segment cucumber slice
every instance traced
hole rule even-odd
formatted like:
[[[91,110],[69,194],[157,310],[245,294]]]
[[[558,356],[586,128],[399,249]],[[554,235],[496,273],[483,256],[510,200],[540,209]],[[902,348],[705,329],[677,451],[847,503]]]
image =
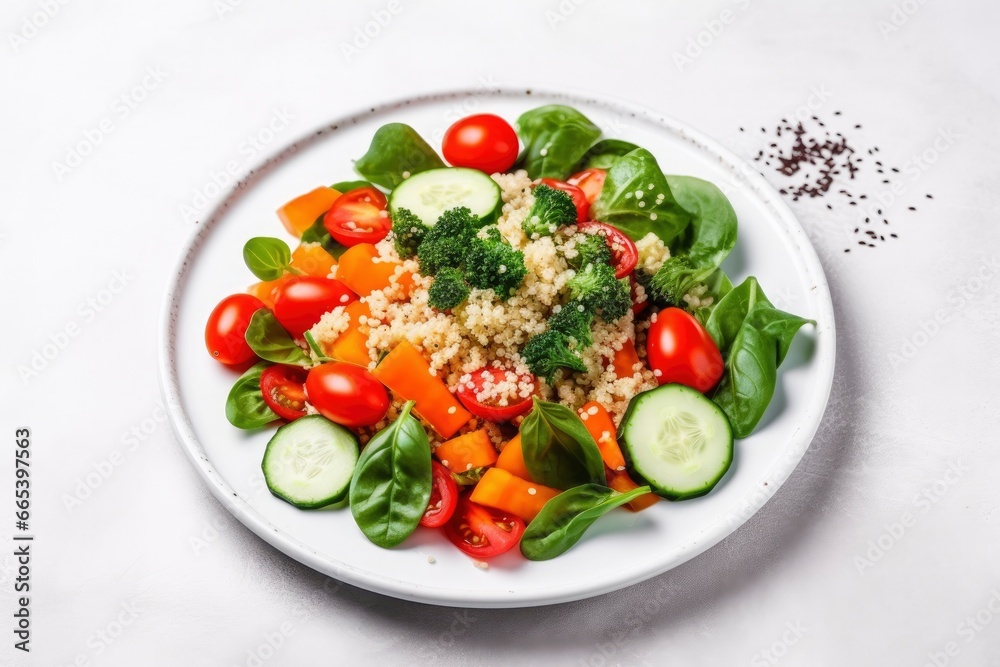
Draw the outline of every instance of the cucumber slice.
[[[729,469],[733,458],[733,433],[729,422],[722,410],[698,391],[679,384],[667,384],[632,397],[619,429],[619,438],[624,444],[624,451],[629,469],[638,484],[647,483],[658,494],[673,501],[697,497],[708,493]]]
[[[389,196],[390,214],[394,217],[397,211],[404,208],[410,210],[426,225],[433,226],[444,212],[460,206],[466,207],[481,219],[483,226],[494,223],[499,216],[502,208],[501,190],[498,184],[484,172],[472,169],[455,167],[431,169],[412,175],[395,187]]]
[[[307,415],[280,427],[268,443],[262,462],[262,469],[268,487],[272,494],[302,509],[320,508],[337,502],[346,497],[359,455],[358,441],[352,432],[320,415]]]

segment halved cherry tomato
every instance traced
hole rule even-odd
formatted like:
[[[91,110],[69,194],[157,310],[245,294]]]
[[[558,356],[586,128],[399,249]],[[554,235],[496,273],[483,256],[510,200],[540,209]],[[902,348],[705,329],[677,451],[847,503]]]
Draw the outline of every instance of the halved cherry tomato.
[[[592,204],[596,200],[600,194],[607,175],[605,170],[597,168],[590,168],[573,175],[567,179],[567,183],[579,187],[584,193],[588,202]]]
[[[305,405],[306,399],[304,385],[307,375],[305,370],[296,366],[276,365],[267,368],[262,373],[260,379],[260,386],[262,395],[266,404],[281,418],[290,421],[306,415]]]
[[[458,485],[452,477],[450,471],[438,462],[432,460],[432,490],[429,502],[424,514],[419,523],[423,526],[433,528],[441,527],[452,518],[458,503],[459,494]]]
[[[384,195],[373,187],[362,187],[345,193],[338,198],[324,216],[324,227],[336,241],[346,246],[352,246],[361,243],[377,243],[387,236],[391,228],[391,221],[386,209],[387,201]]]
[[[632,273],[638,261],[638,250],[631,238],[613,226],[604,223],[587,221],[577,225],[580,230],[585,231],[596,232],[604,236],[612,252],[612,263],[616,271],[616,277],[620,279]]]
[[[527,413],[532,408],[532,400],[530,396],[526,398],[516,395],[507,397],[507,405],[500,405],[498,397],[481,401],[476,396],[477,392],[481,394],[487,383],[496,384],[507,381],[508,371],[493,367],[488,367],[472,372],[470,381],[474,386],[470,388],[467,383],[460,383],[456,395],[467,410],[476,416],[492,422],[505,422]],[[519,385],[522,381],[535,382],[535,378],[529,375],[517,377]]]
[[[442,152],[446,160],[453,166],[477,169],[489,174],[508,171],[516,160],[518,152],[518,138],[513,128],[504,119],[492,114],[477,114],[460,119],[449,127],[443,138]]]
[[[565,192],[570,195],[577,210],[577,222],[583,222],[587,220],[589,212],[590,204],[583,190],[575,185],[549,178],[542,178],[540,183]]]
[[[519,541],[525,529],[525,523],[518,517],[486,508],[461,497],[452,519],[444,526],[444,531],[449,540],[465,553],[476,558],[489,558],[503,553],[514,547]]]
[[[632,310],[635,316],[641,313],[650,305],[650,301],[648,293],[645,294],[645,300],[641,302],[637,301],[638,296],[637,289],[639,285],[638,281],[634,278],[634,273],[629,275],[630,283],[630,292],[632,303]]]
[[[223,299],[213,310],[208,319],[205,332],[205,339],[207,348],[212,357],[224,364],[231,365],[239,365],[252,359],[256,356],[245,340],[246,329],[254,313],[265,306],[261,300],[249,294],[234,294]]]
[[[647,359],[660,384],[673,383],[683,384],[704,393],[713,388],[722,377],[724,368],[722,356],[718,348],[704,327],[690,314],[680,308],[670,307],[656,313],[647,334]]]
[[[303,276],[290,279],[279,287],[275,295],[273,312],[281,325],[294,337],[301,338],[304,332],[317,323],[324,314],[339,306],[345,306],[356,300],[357,296],[340,281],[333,279]]]
[[[364,368],[347,362],[332,362],[313,367],[308,373],[305,383],[305,389],[310,403],[325,417],[336,423],[349,427],[370,426],[384,418],[389,406],[389,399],[386,387]]]

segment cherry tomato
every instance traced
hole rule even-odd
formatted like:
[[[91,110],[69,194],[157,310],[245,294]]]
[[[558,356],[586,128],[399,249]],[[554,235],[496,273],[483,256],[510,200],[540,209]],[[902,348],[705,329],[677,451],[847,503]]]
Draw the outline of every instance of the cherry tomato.
[[[566,182],[570,184],[579,187],[585,195],[588,202],[592,204],[597,199],[601,192],[607,173],[605,170],[597,168],[590,168],[573,175]]]
[[[577,225],[581,231],[596,231],[604,236],[612,251],[612,263],[616,270],[616,277],[620,279],[632,273],[638,261],[638,250],[631,238],[613,226],[604,223],[587,221]]]
[[[306,398],[304,385],[307,375],[305,370],[296,366],[276,365],[267,368],[262,373],[260,379],[260,386],[262,395],[266,404],[281,418],[290,421],[306,415],[305,406]]]
[[[645,294],[645,300],[641,302],[637,302],[637,289],[639,284],[632,273],[629,277],[630,281],[630,293],[632,301],[632,310],[634,315],[638,315],[647,309],[650,304],[650,301],[648,293]]]
[[[465,553],[476,558],[487,558],[501,554],[513,548],[519,541],[525,529],[525,523],[520,518],[487,508],[472,502],[465,497],[461,497],[452,519],[444,526],[444,531],[449,540]]]
[[[356,427],[373,425],[385,417],[389,406],[389,398],[385,386],[363,367],[346,362],[330,362],[314,367],[309,371],[305,383],[305,389],[310,403],[324,416],[332,421],[347,427]]]
[[[575,185],[549,178],[542,178],[540,183],[565,192],[570,195],[577,210],[577,221],[582,222],[586,221],[589,213],[590,204],[583,190]]]
[[[690,314],[679,308],[671,307],[662,310],[655,314],[647,335],[647,359],[660,384],[673,383],[683,384],[704,393],[713,388],[722,377],[724,368],[721,353],[704,327]]]
[[[457,390],[457,396],[466,409],[477,417],[494,422],[502,422],[511,420],[530,411],[532,404],[532,397],[523,398],[518,395],[507,397],[507,405],[501,406],[496,398],[483,401],[477,399],[476,394],[482,392],[487,382],[494,384],[507,381],[507,371],[499,368],[489,367],[472,372],[470,382],[475,386],[470,388],[467,383],[461,383]],[[518,382],[525,381],[535,382],[535,377],[529,376],[518,376]]]
[[[345,193],[338,197],[324,217],[324,227],[336,241],[348,247],[362,243],[377,243],[387,236],[391,228],[391,221],[386,209],[387,203],[386,196],[373,187],[362,187]]]
[[[357,299],[356,295],[340,281],[334,279],[301,276],[290,279],[280,286],[275,295],[273,312],[281,325],[294,337],[301,338],[304,332],[317,323],[322,315],[339,306],[345,306]]]
[[[444,465],[432,460],[432,491],[428,505],[423,516],[420,521],[420,525],[432,528],[441,527],[451,519],[457,506],[459,495],[458,485],[452,477],[450,472]]]
[[[518,150],[518,138],[513,128],[503,119],[493,114],[478,114],[463,118],[451,125],[444,135],[442,148],[445,159],[453,166],[477,169],[489,174],[508,171],[516,161]]]
[[[205,331],[205,339],[207,348],[212,357],[224,364],[231,365],[239,365],[252,359],[256,356],[245,340],[245,332],[254,313],[265,306],[261,300],[249,294],[234,294],[223,299],[213,310],[209,316]]]

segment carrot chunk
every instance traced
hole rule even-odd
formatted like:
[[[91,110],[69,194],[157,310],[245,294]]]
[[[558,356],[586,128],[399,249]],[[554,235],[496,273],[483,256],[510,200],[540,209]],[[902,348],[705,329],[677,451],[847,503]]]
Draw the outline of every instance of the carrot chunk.
[[[616,428],[609,412],[597,402],[592,401],[579,408],[578,413],[587,429],[597,443],[599,449],[605,464],[609,468],[616,471],[624,468],[625,460],[616,439]]]
[[[464,472],[468,469],[492,466],[497,462],[498,454],[485,429],[479,429],[451,439],[438,446],[435,451],[437,457],[451,472]]]
[[[329,210],[333,203],[341,195],[338,191],[328,187],[319,187],[307,193],[293,199],[275,211],[288,232],[298,238],[322,215]]]
[[[470,497],[473,502],[511,513],[528,522],[535,518],[547,501],[560,494],[558,490],[521,479],[500,468],[490,468],[474,488]]]

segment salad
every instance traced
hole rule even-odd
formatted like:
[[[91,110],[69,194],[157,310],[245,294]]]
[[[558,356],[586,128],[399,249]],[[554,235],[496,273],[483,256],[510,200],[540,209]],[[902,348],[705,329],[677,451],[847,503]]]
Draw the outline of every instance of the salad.
[[[529,560],[550,560],[574,546],[593,522],[618,507],[640,512],[661,500],[680,501],[709,493],[723,479],[734,458],[734,441],[753,433],[773,396],[779,368],[797,331],[810,321],[774,308],[753,276],[735,286],[719,267],[737,242],[737,214],[717,186],[695,177],[665,174],[650,151],[625,141],[602,138],[598,127],[573,107],[550,105],[524,112],[513,126],[498,116],[483,113],[458,120],[444,135],[441,156],[410,126],[394,122],[377,129],[368,151],[353,162],[360,179],[316,187],[281,206],[276,214],[296,247],[277,237],[251,237],[243,247],[244,262],[259,282],[222,300],[207,319],[206,344],[213,359],[241,372],[226,400],[226,417],[238,429],[261,429],[279,423],[263,453],[262,470],[272,495],[305,510],[336,505],[351,512],[360,531],[377,546],[393,548],[418,530],[440,530],[458,549],[480,560],[517,548]]]

